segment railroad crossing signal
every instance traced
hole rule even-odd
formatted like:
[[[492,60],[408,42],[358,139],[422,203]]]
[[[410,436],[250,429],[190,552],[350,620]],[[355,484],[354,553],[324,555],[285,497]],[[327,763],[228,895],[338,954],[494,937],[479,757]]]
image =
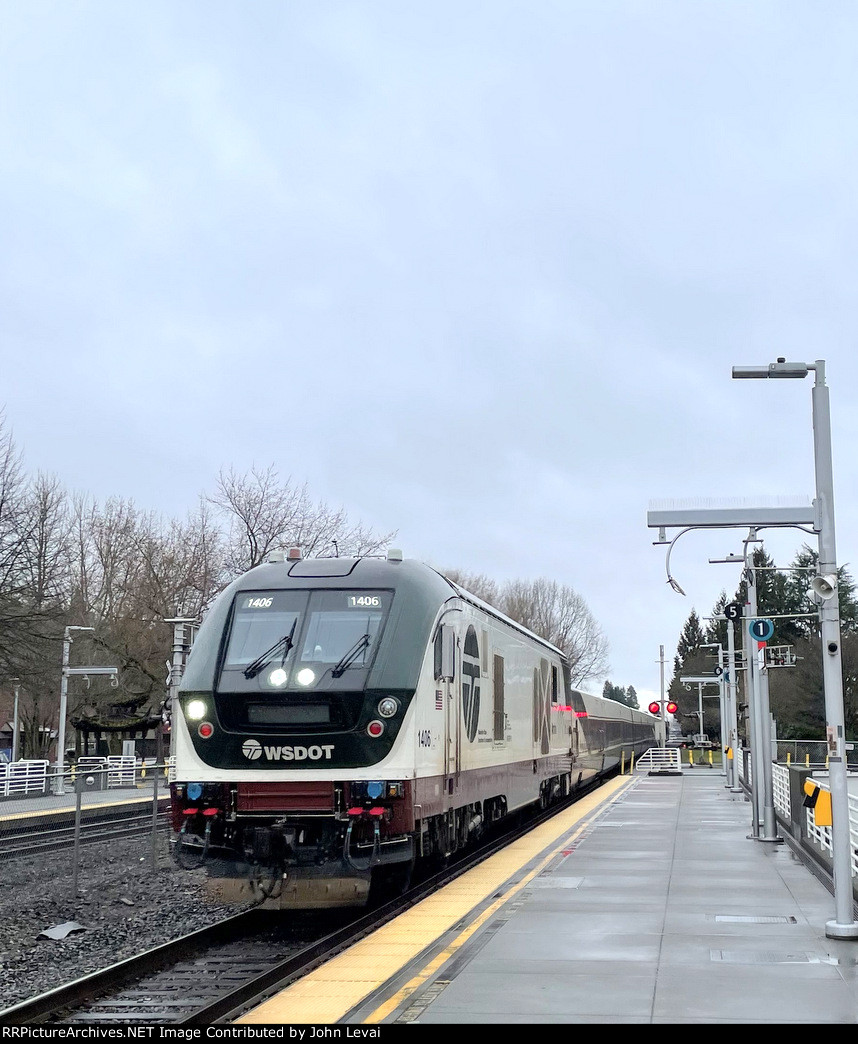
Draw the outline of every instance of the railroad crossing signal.
[[[658,701],[652,701],[648,708],[650,713],[655,714],[659,714],[661,710],[661,703]],[[675,714],[678,708],[676,703],[672,701],[667,701],[665,708],[668,714]]]

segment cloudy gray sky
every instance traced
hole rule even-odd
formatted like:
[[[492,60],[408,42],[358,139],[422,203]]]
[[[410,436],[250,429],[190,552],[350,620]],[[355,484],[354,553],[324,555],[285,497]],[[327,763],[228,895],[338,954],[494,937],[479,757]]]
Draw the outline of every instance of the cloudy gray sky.
[[[573,587],[585,598],[611,644],[611,681],[658,694],[660,644],[670,661],[689,610],[707,614],[722,588],[734,591],[739,571],[706,561],[740,549],[744,531],[689,533],[676,544],[670,566],[687,597],[665,585],[665,556],[645,522],[651,500],[722,501],[814,494],[809,380],[733,382],[731,366],[824,359],[831,393],[839,562],[858,556],[856,297],[858,293],[858,67],[854,61],[858,11],[854,2],[612,0],[293,2],[0,0],[0,314],[1,401],[28,468],[56,474],[69,489],[132,498],[141,507],[181,516],[213,485],[221,466],[271,465],[377,530],[394,530],[406,556],[503,578],[548,576]],[[783,565],[808,535],[781,531],[765,547]]]

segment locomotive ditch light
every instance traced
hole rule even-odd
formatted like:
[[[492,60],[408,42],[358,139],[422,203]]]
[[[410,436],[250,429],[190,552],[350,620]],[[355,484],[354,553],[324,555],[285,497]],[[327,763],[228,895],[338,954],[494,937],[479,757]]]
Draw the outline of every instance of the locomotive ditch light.
[[[188,719],[197,721],[202,719],[206,714],[206,705],[204,701],[200,700],[192,700],[187,703],[186,712]]]
[[[303,668],[296,676],[296,681],[303,686],[310,686],[316,679],[315,672],[309,668]]]

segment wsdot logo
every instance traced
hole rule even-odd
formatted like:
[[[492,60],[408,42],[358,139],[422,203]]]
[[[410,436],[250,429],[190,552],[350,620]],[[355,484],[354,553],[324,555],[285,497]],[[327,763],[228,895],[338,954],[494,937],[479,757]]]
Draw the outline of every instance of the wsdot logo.
[[[242,752],[247,759],[252,760],[259,759],[262,753],[262,749],[260,743],[254,739],[247,739],[242,746]]]

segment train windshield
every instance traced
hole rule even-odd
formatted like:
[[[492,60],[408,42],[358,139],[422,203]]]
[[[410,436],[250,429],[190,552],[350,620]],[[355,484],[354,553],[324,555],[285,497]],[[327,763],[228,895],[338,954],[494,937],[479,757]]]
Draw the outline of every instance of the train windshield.
[[[224,670],[249,669],[258,663],[265,667],[266,653],[280,663],[281,657],[285,663],[288,658],[306,606],[308,597],[306,592],[271,591],[267,592],[249,592],[241,595],[237,600],[229,642],[224,663]]]
[[[383,591],[321,591],[313,594],[309,609],[307,626],[301,642],[300,662],[330,665],[333,676],[338,677],[348,670],[366,668],[374,657],[375,649],[390,603],[391,593]]]
[[[221,691],[275,691],[362,687],[365,674],[373,661],[393,596],[391,591],[342,590],[282,591],[244,592],[236,599],[230,633],[222,665],[219,687]]]

